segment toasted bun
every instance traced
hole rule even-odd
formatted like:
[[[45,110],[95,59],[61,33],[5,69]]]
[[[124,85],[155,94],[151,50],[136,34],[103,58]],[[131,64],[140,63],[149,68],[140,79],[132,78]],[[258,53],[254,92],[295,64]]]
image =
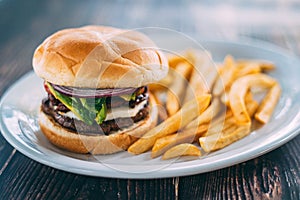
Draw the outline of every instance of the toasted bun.
[[[167,60],[154,44],[148,37],[141,33],[134,31],[101,26],[85,26],[85,27],[61,30],[48,37],[35,51],[33,57],[33,67],[37,75],[49,82],[60,85],[77,87],[100,88],[112,88],[139,87],[160,80],[167,74],[168,66]]]
[[[101,135],[83,135],[71,132],[66,129],[62,127],[51,118],[42,111],[39,112],[39,124],[42,132],[47,138],[50,142],[59,147],[73,152],[80,153],[103,154],[110,154],[126,150],[134,142],[139,138],[148,130],[155,126],[157,122],[158,115],[158,111],[153,98],[150,98],[151,103],[151,107],[149,116],[145,119],[137,123],[125,130],[125,129],[114,133],[107,136]]]

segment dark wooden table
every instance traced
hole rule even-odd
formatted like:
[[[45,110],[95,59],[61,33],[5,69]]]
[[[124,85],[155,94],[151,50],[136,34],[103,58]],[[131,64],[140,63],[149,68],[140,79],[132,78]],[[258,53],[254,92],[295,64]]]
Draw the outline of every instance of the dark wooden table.
[[[299,55],[300,49],[299,3],[295,1],[285,4],[281,2],[280,6],[276,1],[268,1],[261,5],[255,1],[247,1],[243,4],[233,1],[233,4],[222,4],[223,1],[209,1],[203,4],[192,1],[138,1],[62,1],[58,0],[48,1],[31,0],[27,1],[17,0],[1,0],[0,5],[0,96],[5,92],[7,88],[24,74],[32,69],[31,60],[34,49],[45,37],[57,30],[67,27],[73,27],[88,24],[98,24],[115,26],[123,28],[135,28],[149,26],[155,26],[173,29],[187,34],[191,36],[232,39],[236,39],[240,37],[249,37],[268,41],[287,49]],[[300,199],[300,135],[286,144],[267,154],[240,164],[207,173],[189,176],[149,180],[118,179],[84,176],[61,171],[39,163],[23,155],[10,146],[0,134],[0,199],[177,199]]]

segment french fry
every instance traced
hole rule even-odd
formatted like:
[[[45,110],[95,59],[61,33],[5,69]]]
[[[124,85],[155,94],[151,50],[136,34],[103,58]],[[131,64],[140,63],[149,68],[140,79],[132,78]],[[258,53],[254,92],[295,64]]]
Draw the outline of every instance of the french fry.
[[[203,95],[201,94],[209,93],[210,89],[209,89],[207,84],[206,83],[205,79],[199,71],[195,68],[194,68],[191,75],[189,83],[189,87],[187,89],[185,97],[184,102],[186,102],[191,99],[195,97],[196,96]]]
[[[257,60],[254,59],[250,60],[244,59],[242,60],[238,60],[237,62],[239,66],[247,65],[251,64],[258,65],[260,67],[261,71],[265,71],[274,70],[276,68],[274,64],[274,63],[271,62],[266,60]]]
[[[168,118],[167,112],[162,102],[159,97],[160,96],[160,92],[156,91],[154,92],[150,92],[152,93],[154,98],[156,102],[156,105],[158,109],[158,112],[159,122],[164,121]]]
[[[238,79],[232,84],[229,95],[229,101],[230,107],[236,119],[238,124],[243,125],[248,124],[252,121],[251,120],[248,113],[246,109],[245,101],[244,99],[246,94],[250,88],[251,87],[257,87],[268,88],[273,86],[276,82],[274,79],[269,76],[259,73],[261,74],[252,74],[242,77]]]
[[[260,66],[262,70],[263,71],[267,71],[274,70],[276,68],[274,64],[274,63],[267,61],[257,61],[260,62]]]
[[[229,94],[229,91],[227,90],[225,90],[220,97],[221,102],[222,102],[224,105],[229,106],[229,96],[228,98]]]
[[[239,126],[234,123],[235,122],[231,123],[233,122],[228,122],[227,124],[226,122],[221,133],[222,134],[224,135],[230,133],[234,132]]]
[[[211,60],[209,55],[206,51],[188,50],[186,54],[187,59],[188,59],[193,66],[193,68],[189,82],[189,86],[187,89],[185,96],[184,102],[188,101],[196,96],[201,95],[205,93],[209,93],[210,89],[207,83],[206,78],[203,77],[203,74],[207,75],[208,70],[211,70],[208,68],[211,62]]]
[[[260,65],[256,63],[248,63],[250,64],[241,65],[243,66],[238,65],[234,75],[234,79],[237,79],[238,78],[246,75],[260,73],[262,71]]]
[[[212,120],[212,116],[215,117],[216,111],[213,116],[211,112],[209,116],[209,112],[213,106],[214,103],[216,107],[217,102],[220,102],[215,98],[212,103],[198,118],[201,116],[206,116],[201,118],[204,120],[198,120],[202,123],[194,123],[197,121],[195,120],[190,123],[180,132],[170,135],[157,139],[152,149],[151,157],[154,158],[159,156],[169,149],[178,144],[183,143],[191,143],[198,140],[202,136],[206,136],[216,134],[222,131],[226,131],[227,132],[231,130],[232,131],[237,128],[231,125],[236,123],[235,119],[231,111],[232,110],[228,110],[225,117],[219,117],[218,119]],[[252,98],[250,91],[246,96],[245,100],[250,117],[254,114],[259,104]]]
[[[176,145],[183,143],[191,143],[198,140],[201,135],[206,132],[209,126],[209,124],[202,124],[195,129],[194,128],[188,129],[184,129],[183,131],[157,139],[152,149],[151,156],[153,158],[157,157],[161,155],[169,149]]]
[[[234,117],[231,109],[228,109],[226,112],[225,117],[224,114],[219,116],[216,120],[212,121],[211,127],[206,131],[208,132],[203,133],[202,136],[207,136],[211,135],[218,134],[222,131],[223,131],[229,128],[228,127],[232,126],[232,124],[236,124],[236,120],[235,117]],[[252,117],[255,113],[259,105],[253,98],[251,93],[249,91],[246,95],[245,99],[247,111],[249,115],[249,117]]]
[[[229,127],[228,125],[230,124],[234,124],[235,122],[235,120],[233,116],[231,111],[230,110],[226,112],[225,116],[221,116],[211,123],[211,125],[207,130],[207,131],[202,134],[203,137],[211,135],[218,134]]]
[[[149,84],[148,86],[150,91],[153,92],[160,92],[164,91],[168,88],[169,88],[173,80],[173,75],[170,73],[168,73],[166,77],[159,81],[154,83]]]
[[[182,62],[178,64],[175,68],[175,74],[181,75],[182,79],[188,80],[190,76],[193,69],[193,66],[188,62]],[[179,82],[178,81],[175,76],[175,83]],[[174,85],[177,86],[181,86],[181,84],[179,85]]]
[[[173,93],[173,92],[169,90],[167,93],[166,109],[167,111],[168,116],[172,116],[173,115],[179,110],[181,106],[180,105],[180,101],[178,96]]]
[[[250,133],[251,129],[251,125],[250,123],[245,125],[238,125],[234,116],[233,115],[233,111],[229,110],[226,112],[226,116],[224,121],[218,120],[212,125],[212,128],[208,129],[208,131],[199,138],[199,142],[201,146],[204,150],[206,152],[214,151],[222,148],[229,145],[234,142],[246,136]],[[254,100],[252,95],[249,91],[245,96],[246,108],[248,113],[251,118],[255,113],[258,107],[258,103]]]
[[[219,133],[221,134],[215,134],[204,137],[200,137],[199,140],[200,145],[206,153],[207,152],[215,151],[217,150],[225,147],[242,138],[246,136],[250,133],[250,125],[240,125],[238,126],[234,124],[232,124],[231,128],[225,129],[224,132]]]
[[[157,126],[150,130],[128,148],[128,152],[135,154],[139,154],[145,152],[150,149],[151,149],[157,139],[162,137],[173,133],[184,127],[190,122],[194,119],[200,114],[207,108],[209,104],[211,99],[211,95],[203,95],[196,98],[188,102],[175,114],[168,118],[168,119]]]
[[[211,58],[211,56],[208,52],[202,51],[188,51],[187,56],[193,65],[194,67],[190,80],[190,90],[187,90],[187,93],[184,102],[186,102],[195,96],[199,95],[203,93],[210,93],[215,82],[218,74],[218,71]]]
[[[206,110],[195,119],[188,124],[185,128],[185,129],[189,129],[197,127],[202,124],[207,123],[208,123],[218,114],[221,109],[221,105],[219,99],[215,98],[212,101],[212,102]]]
[[[197,156],[197,157],[201,156],[201,152],[195,145],[187,143],[183,143],[173,147],[167,151],[166,151],[162,157],[163,160],[169,159],[182,156]]]
[[[220,96],[232,82],[232,81],[235,71],[236,66],[235,61],[233,57],[229,55],[227,55],[224,60],[224,64],[221,69],[220,73],[213,88],[213,90],[212,92],[214,96]]]
[[[243,65],[237,65],[233,73],[233,75],[224,92],[222,93],[221,98],[221,103],[222,101],[225,105],[230,106],[229,103],[229,94],[230,88],[233,82],[239,78],[250,74],[257,74],[261,72],[262,71],[260,65],[257,63],[243,63]]]
[[[196,67],[197,68],[202,65],[202,63],[208,58],[206,57],[211,57],[210,53],[206,51],[194,49],[190,49],[185,52],[185,56],[189,62],[193,64],[195,68]]]
[[[205,74],[206,83],[208,88],[210,92],[210,94],[213,89],[213,87],[217,79],[218,75],[218,71],[215,65],[211,64],[209,65],[207,65],[206,69],[207,70],[202,73]]]
[[[178,55],[170,55],[166,56],[168,57],[168,63],[170,68],[175,68],[179,63],[186,62],[187,60],[184,56]]]
[[[269,121],[275,107],[279,99],[281,93],[281,89],[279,84],[277,82],[269,91],[262,101],[260,106],[259,106],[258,110],[255,115],[255,119],[262,123],[266,123]]]
[[[149,90],[153,92],[158,91],[162,91],[166,90],[166,87],[165,87],[159,83],[152,83],[148,85]]]
[[[171,83],[168,93],[167,91],[167,96],[166,105],[167,111],[170,116],[174,114],[180,109],[181,105],[181,100],[183,97],[188,79],[192,70],[192,66],[189,63],[185,62],[180,62],[175,68],[174,75],[175,73],[174,79],[177,81],[174,81],[172,85]]]
[[[205,132],[206,132],[210,125],[209,124],[213,117],[215,117],[218,113],[221,108],[220,102],[218,99],[214,99],[209,107],[201,114],[195,119],[191,122],[180,132],[167,136],[157,139],[152,149],[152,153],[151,154],[152,158],[156,157],[164,153],[165,151],[174,146],[181,143],[191,143],[195,141]]]
[[[223,148],[248,135],[254,127],[252,123],[253,118],[262,123],[268,123],[281,94],[281,89],[279,83],[274,79],[262,72],[275,69],[275,65],[269,61],[244,59],[245,60],[235,60],[231,55],[227,55],[222,63],[217,66],[211,61],[211,57],[206,51],[198,51],[193,49],[183,52],[182,55],[172,55],[168,57],[170,69],[167,77],[156,83],[150,84],[149,89],[154,96],[156,100],[159,112],[160,124],[150,130],[128,148],[128,152],[135,154],[140,154],[151,149],[151,157],[154,158],[163,155],[161,159],[168,159],[185,155],[191,155],[200,156],[201,152],[193,143],[198,141],[205,152],[210,152]],[[269,90],[260,103],[255,100],[252,93],[261,92],[265,92],[266,89]],[[255,96],[256,99],[260,99],[260,96]]]
[[[259,106],[258,102],[257,101],[253,99],[253,96],[251,92],[250,91],[246,94],[245,98],[245,102],[247,110],[248,113],[250,118],[252,118],[257,110]]]

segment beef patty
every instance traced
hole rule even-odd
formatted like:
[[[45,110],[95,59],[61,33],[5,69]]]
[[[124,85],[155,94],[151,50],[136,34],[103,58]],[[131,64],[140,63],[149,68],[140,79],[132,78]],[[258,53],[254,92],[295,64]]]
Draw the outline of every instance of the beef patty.
[[[41,108],[43,112],[50,116],[59,124],[63,127],[75,133],[94,135],[100,134],[109,135],[113,131],[117,131],[131,126],[135,123],[147,118],[149,113],[148,98],[147,94],[139,95],[140,97],[137,101],[133,102],[127,102],[127,106],[131,107],[131,108],[140,103],[147,100],[147,103],[144,108],[142,108],[134,117],[118,118],[114,119],[105,121],[100,125],[95,122],[91,125],[89,125],[80,120],[73,118],[60,114],[61,112],[65,113],[69,111],[69,109],[52,95],[53,94],[48,94],[47,98],[43,99]],[[108,107],[111,107],[124,104],[124,101],[122,104],[122,99],[118,101],[114,101],[114,106],[111,101],[106,105],[111,105]]]

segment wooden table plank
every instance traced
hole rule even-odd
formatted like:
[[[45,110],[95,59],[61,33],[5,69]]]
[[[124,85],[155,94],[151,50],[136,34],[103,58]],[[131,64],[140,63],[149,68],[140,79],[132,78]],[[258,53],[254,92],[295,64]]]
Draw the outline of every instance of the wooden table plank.
[[[97,198],[114,199],[141,198],[139,199],[156,197],[159,199],[174,199],[175,191],[174,182],[172,178],[165,179],[145,180],[112,179],[108,178],[88,177],[90,176],[76,175],[71,173],[60,171],[36,162],[28,158],[17,152],[8,166],[0,177],[0,192],[0,199],[65,199],[75,198],[78,199],[92,199]]]
[[[6,191],[0,194],[0,199],[13,198],[29,198],[34,199],[38,198],[57,199],[80,198],[78,199],[92,198],[100,196],[110,198],[124,199],[124,197],[137,198],[146,198],[161,197],[158,199],[174,199],[175,195],[175,186],[174,179],[170,178],[166,179],[142,180],[120,179],[101,178],[78,175],[53,169],[53,168],[40,164],[18,153],[17,152],[9,165],[0,177],[0,191]],[[180,199],[184,198],[191,199],[196,197],[201,199],[216,198],[220,199],[241,197],[246,198],[280,199],[282,197],[293,199],[299,198],[300,190],[299,191],[300,175],[299,169],[300,165],[299,159],[300,145],[300,135],[294,140],[270,153],[252,160],[230,167],[215,171],[198,175],[188,176],[179,178],[178,193]],[[295,159],[285,156],[287,155],[294,155]]]
[[[0,177],[4,171],[9,164],[11,160],[15,153],[15,151],[13,147],[6,142],[2,135],[0,135],[0,167]]]
[[[285,199],[300,199],[300,174],[299,169],[300,135],[296,139],[270,153],[252,160],[227,168],[204,174],[187,177],[183,177],[180,179],[179,190],[180,191],[179,196],[190,198],[197,196],[201,199],[206,199],[213,198],[224,199],[228,198],[233,199],[239,197],[253,199],[280,199],[285,196]],[[296,159],[292,159],[286,155],[294,155]],[[195,188],[190,188],[191,184]]]

